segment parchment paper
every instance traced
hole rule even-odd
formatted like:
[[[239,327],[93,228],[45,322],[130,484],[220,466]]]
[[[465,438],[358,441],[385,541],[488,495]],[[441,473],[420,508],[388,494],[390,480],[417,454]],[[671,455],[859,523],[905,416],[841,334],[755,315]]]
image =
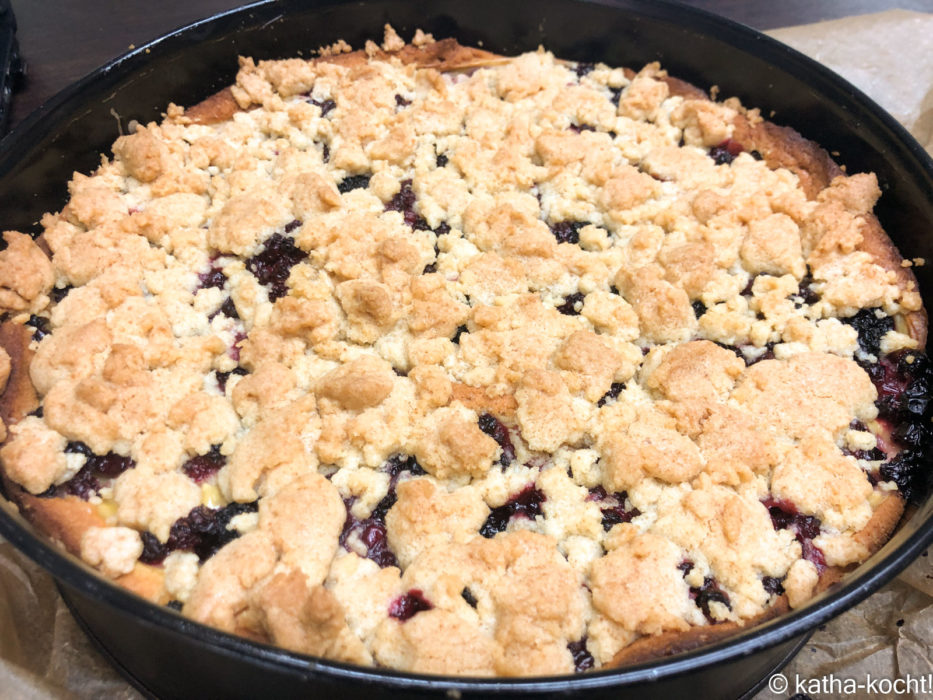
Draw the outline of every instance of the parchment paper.
[[[142,697],[111,668],[77,626],[60,599],[50,577],[8,543],[0,540],[0,700],[41,700],[111,698],[118,700],[137,700]],[[792,663],[783,672],[791,684],[786,692],[761,691],[755,700],[786,698],[795,693],[794,676],[807,679],[835,676],[860,680],[869,677],[894,679],[933,673],[933,557],[924,554],[904,574],[860,605],[819,630]],[[904,124],[927,149],[933,154],[933,14],[897,11],[773,31],[772,35],[832,68],[862,89]],[[811,697],[837,697],[839,693],[810,693]],[[853,697],[880,697],[868,692],[856,692]],[[921,697],[908,693],[901,697]]]

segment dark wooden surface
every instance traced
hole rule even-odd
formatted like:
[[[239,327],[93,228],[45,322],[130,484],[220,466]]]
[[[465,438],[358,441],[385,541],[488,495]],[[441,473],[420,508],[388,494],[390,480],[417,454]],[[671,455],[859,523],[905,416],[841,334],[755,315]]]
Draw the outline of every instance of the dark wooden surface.
[[[201,18],[244,4],[241,0],[11,0],[19,25],[18,35],[22,54],[28,65],[28,78],[25,87],[15,95],[10,126],[18,122],[45,100],[72,82],[128,50],[131,45],[140,45],[166,32]],[[933,12],[933,0],[686,0],[688,4],[708,10],[759,29],[767,29],[889,9],[896,7]]]

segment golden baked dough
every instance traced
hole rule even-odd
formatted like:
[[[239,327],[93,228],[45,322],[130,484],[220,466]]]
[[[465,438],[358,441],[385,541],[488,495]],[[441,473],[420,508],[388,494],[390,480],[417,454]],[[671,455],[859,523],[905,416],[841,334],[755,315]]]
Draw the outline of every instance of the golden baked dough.
[[[508,58],[418,33],[407,45],[388,27],[383,45],[353,52],[341,42],[312,60],[241,61],[236,84],[187,109],[171,105],[162,122],[135,126],[93,175],[75,175],[63,210],[43,216],[40,241],[8,231],[0,255],[0,473],[6,493],[39,528],[120,585],[203,623],[302,653],[425,673],[518,676],[579,672],[679,653],[804,604],[880,548],[896,526],[910,491],[915,447],[902,428],[922,420],[902,406],[918,378],[927,374],[926,318],[912,274],[871,212],[880,192],[873,174],[845,175],[821,148],[731,99],[719,103],[651,63],[639,71],[560,61],[544,50]]]

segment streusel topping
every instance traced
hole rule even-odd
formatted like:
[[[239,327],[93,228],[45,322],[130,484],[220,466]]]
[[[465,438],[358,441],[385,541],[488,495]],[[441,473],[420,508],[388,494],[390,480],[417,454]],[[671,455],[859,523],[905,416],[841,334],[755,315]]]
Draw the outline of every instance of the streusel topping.
[[[869,553],[859,534],[895,483],[882,476],[876,386],[863,367],[881,354],[864,349],[852,318],[862,310],[889,320],[920,308],[920,295],[861,247],[865,222],[880,191],[872,174],[841,176],[814,198],[793,170],[771,166],[733,140],[736,115],[758,120],[735,100],[720,103],[674,93],[657,63],[639,71],[563,62],[543,50],[447,72],[392,59],[242,61],[232,94],[241,109],[217,123],[201,123],[173,105],[162,122],[134,126],[92,176],[75,175],[67,207],[41,220],[52,261],[28,236],[8,232],[0,256],[0,309],[40,319],[30,373],[44,410],[17,423],[0,455],[7,476],[35,495],[89,499],[101,520],[81,538],[81,557],[115,579],[142,565],[161,572],[160,600],[178,602],[192,619],[313,655],[429,673],[536,675],[599,667],[640,636],[757,617],[785,591],[793,607],[809,599],[824,568],[863,560]],[[880,340],[893,348],[916,348],[917,342],[892,321]],[[0,352],[0,386],[10,370]],[[385,49],[401,48],[391,31]]]

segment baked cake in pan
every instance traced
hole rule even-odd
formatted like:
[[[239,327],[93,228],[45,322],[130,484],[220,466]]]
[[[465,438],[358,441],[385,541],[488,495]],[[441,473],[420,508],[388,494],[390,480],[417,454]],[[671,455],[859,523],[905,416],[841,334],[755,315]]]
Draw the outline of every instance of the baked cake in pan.
[[[37,526],[114,582],[207,625],[311,655],[423,673],[514,676],[564,674],[635,662],[695,647],[807,601],[885,543],[921,478],[920,448],[929,435],[926,318],[911,270],[871,213],[880,191],[874,174],[846,174],[816,145],[734,100],[717,101],[652,64],[638,70],[562,61],[544,50],[509,58],[417,33],[408,46],[388,27],[384,43],[353,52],[341,42],[312,60],[242,61],[235,85],[188,109],[171,105],[161,123],[134,124],[92,175],[75,174],[65,207],[44,217],[39,237],[7,231],[0,256],[2,472],[7,495]]]

